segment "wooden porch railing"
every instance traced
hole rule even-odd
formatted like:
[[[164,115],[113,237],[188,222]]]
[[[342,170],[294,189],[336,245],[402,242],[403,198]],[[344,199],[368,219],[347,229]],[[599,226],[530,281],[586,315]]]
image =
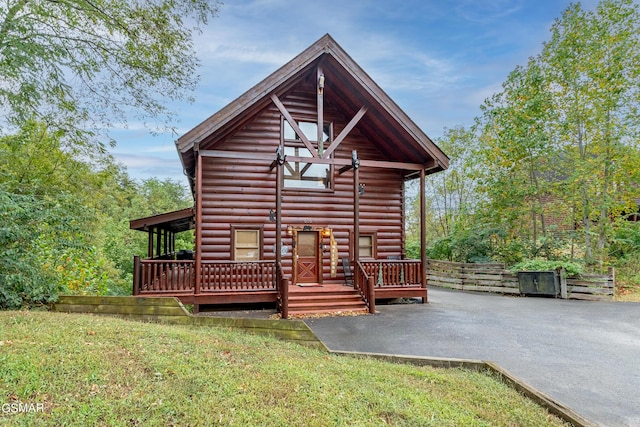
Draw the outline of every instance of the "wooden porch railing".
[[[193,293],[195,276],[194,271],[194,262],[190,260],[141,260],[137,255],[134,259],[134,284],[133,295],[152,294],[160,292],[185,293]]]
[[[270,261],[240,262],[230,261],[210,261],[202,263],[201,278],[201,294],[208,294],[229,291],[266,291],[279,289],[276,281],[278,278],[277,269],[274,262]],[[137,255],[134,259],[134,272],[133,295],[165,293],[195,294],[195,265],[193,260],[141,260]]]
[[[202,270],[201,293],[212,293],[223,291],[244,291],[277,290],[276,279],[277,279],[276,266],[273,261],[255,261],[249,262],[227,261],[202,261]]]
[[[355,275],[356,273],[357,277],[354,281],[354,285],[359,292],[363,300],[367,306],[370,313],[375,313],[375,297],[374,280],[373,276],[369,275],[364,268],[362,263],[358,260]]]
[[[421,262],[418,260],[373,260],[371,261],[362,261],[359,263],[366,274],[374,279],[375,287],[381,288],[388,287],[404,287],[427,286],[421,282]]]

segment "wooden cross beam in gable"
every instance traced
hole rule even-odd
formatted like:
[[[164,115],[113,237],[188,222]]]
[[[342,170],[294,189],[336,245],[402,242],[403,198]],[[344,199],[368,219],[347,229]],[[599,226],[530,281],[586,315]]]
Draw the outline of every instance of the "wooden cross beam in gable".
[[[366,106],[362,106],[356,114],[330,145],[322,155],[323,158],[328,158],[331,154],[339,145],[353,129],[366,113],[368,108]]]
[[[306,135],[302,132],[297,123],[293,118],[284,105],[276,95],[272,93],[271,98],[278,109],[299,137],[305,146],[311,153],[312,157],[316,158],[319,157],[316,150],[308,139]]]

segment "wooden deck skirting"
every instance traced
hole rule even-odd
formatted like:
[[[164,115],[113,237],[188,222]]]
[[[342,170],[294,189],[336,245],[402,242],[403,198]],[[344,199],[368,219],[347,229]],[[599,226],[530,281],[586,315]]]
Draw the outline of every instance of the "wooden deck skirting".
[[[284,321],[264,319],[230,318],[191,315],[177,298],[171,297],[100,296],[89,296],[61,295],[56,303],[52,305],[52,310],[57,312],[82,313],[119,317],[137,321],[172,324],[230,328],[237,329],[250,333],[274,337],[280,339],[297,343],[309,347],[327,350],[324,345],[303,321],[293,320]]]
[[[490,292],[508,294],[520,294],[517,275],[505,269],[505,265],[501,263],[459,263],[436,260],[427,260],[428,285],[468,291]],[[584,274],[578,277],[566,277],[568,299],[593,300],[611,300],[614,294],[615,282],[615,274],[611,268],[608,275]]]

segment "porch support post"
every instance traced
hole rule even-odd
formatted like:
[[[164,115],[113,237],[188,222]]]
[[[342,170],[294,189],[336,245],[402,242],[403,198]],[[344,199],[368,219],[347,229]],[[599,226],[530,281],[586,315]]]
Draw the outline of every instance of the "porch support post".
[[[376,313],[375,302],[375,281],[374,277],[370,276],[368,280],[368,284],[367,288],[368,292],[367,297],[369,301],[369,311],[372,315]]]
[[[194,313],[198,314],[199,310],[198,295],[200,295],[202,274],[202,170],[203,166],[202,161],[202,157],[198,149],[197,151],[196,174],[196,223],[195,244],[196,252],[194,264],[195,271],[194,296]],[[199,145],[195,148],[199,148]]]
[[[283,170],[286,158],[283,152],[283,147],[278,147],[276,154],[276,231],[276,252],[275,257],[276,267],[276,271],[281,271],[282,259],[282,197],[283,175]],[[276,284],[279,294],[281,305],[281,319],[288,319],[288,293],[289,281],[285,278],[277,274],[275,279],[279,282]]]
[[[323,156],[324,148],[324,134],[323,130],[324,126],[323,98],[325,79],[322,68],[318,66],[317,73],[317,134],[318,150],[318,154],[321,158]]]
[[[161,241],[162,239],[162,230],[158,228],[156,228],[156,256],[158,256],[159,257],[162,253]]]
[[[426,223],[425,219],[426,213],[425,176],[426,177],[425,171],[424,169],[420,171],[420,249],[421,271],[421,285],[425,290],[425,296],[427,291],[427,269],[426,246]],[[427,298],[426,296],[421,299],[423,303],[427,302]]]
[[[153,257],[153,237],[154,229],[152,226],[148,231],[148,259],[152,259]]]
[[[134,256],[133,271],[133,285],[132,294],[135,296],[140,294],[141,269],[140,258],[138,255]]]
[[[277,162],[276,171],[276,244],[276,252],[275,257],[277,266],[281,264],[282,258],[281,250],[282,246],[282,190],[283,170],[285,159],[281,148],[278,148],[276,162]]]
[[[359,286],[359,273],[357,264],[359,260],[359,239],[360,235],[359,228],[359,200],[360,196],[359,191],[359,160],[357,156],[357,150],[352,150],[352,166],[354,171],[353,176],[353,188],[354,210],[354,243],[353,241],[354,249],[354,286],[357,290]]]
[[[164,254],[168,254],[170,252],[169,249],[168,240],[169,234],[168,230],[164,229],[163,232],[163,246]]]

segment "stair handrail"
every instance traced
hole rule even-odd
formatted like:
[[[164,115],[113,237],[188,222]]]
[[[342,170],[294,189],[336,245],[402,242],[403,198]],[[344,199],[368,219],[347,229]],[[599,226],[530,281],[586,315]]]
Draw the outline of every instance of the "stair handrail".
[[[359,260],[356,262],[357,268],[355,273],[359,275],[358,280],[355,281],[357,284],[356,288],[359,292],[363,300],[367,306],[370,313],[375,314],[375,286],[374,277],[367,274],[363,266]]]

